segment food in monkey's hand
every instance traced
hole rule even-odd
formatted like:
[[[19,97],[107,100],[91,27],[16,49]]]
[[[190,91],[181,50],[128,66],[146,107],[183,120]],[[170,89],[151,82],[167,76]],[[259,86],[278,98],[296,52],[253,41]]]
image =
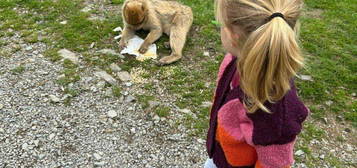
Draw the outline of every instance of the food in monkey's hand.
[[[125,48],[129,40],[134,37],[136,31],[142,29],[150,31],[143,43],[140,47],[139,50],[140,53],[145,53],[148,49],[149,46],[162,36],[163,33],[167,34],[170,38],[170,46],[172,51],[170,56],[166,56],[158,61],[162,64],[170,64],[179,60],[182,56],[182,51],[186,41],[187,35],[189,31],[193,21],[193,16],[191,8],[174,1],[154,0],[125,0],[123,7],[123,12],[124,28],[123,32],[122,37],[119,43],[119,49],[121,50]]]

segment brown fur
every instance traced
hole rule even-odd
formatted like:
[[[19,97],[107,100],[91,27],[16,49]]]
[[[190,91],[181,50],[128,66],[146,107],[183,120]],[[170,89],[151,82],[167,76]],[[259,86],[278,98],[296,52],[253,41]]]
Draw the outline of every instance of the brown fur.
[[[189,31],[193,21],[193,16],[191,8],[174,1],[152,0],[126,0],[123,6],[123,14],[124,26],[123,35],[121,40],[119,44],[119,48],[122,49],[125,47],[128,41],[135,33],[135,31],[142,29],[151,31],[150,32],[139,50],[141,53],[145,53],[150,45],[160,38],[163,33],[167,34],[170,38],[170,44],[172,52],[170,56],[163,57],[160,61],[161,64],[170,64],[178,60],[182,57],[182,51],[186,41],[186,37]]]

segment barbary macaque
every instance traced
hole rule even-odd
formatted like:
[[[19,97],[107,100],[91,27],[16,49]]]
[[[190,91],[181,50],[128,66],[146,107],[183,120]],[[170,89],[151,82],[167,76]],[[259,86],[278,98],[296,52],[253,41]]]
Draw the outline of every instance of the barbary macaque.
[[[191,8],[187,6],[181,4],[175,1],[155,0],[125,0],[123,7],[122,15],[124,23],[124,29],[122,34],[122,38],[119,43],[119,49],[122,50],[126,46],[128,41],[133,37],[136,31],[142,29],[150,31],[143,43],[139,48],[139,52],[143,54],[147,51],[149,46],[161,37],[163,33],[167,34],[170,38],[170,46],[172,51],[170,56],[166,56],[159,60],[160,63],[164,65],[166,64],[170,64],[179,60],[182,56],[182,51],[186,41],[186,37],[189,31],[193,21],[193,16]]]

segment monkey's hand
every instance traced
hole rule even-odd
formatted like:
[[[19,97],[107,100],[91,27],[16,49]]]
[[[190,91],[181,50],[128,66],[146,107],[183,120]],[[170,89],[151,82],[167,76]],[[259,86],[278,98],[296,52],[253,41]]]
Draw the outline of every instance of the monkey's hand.
[[[121,40],[119,43],[119,52],[120,52],[126,47],[127,43]]]
[[[139,51],[141,54],[145,54],[148,50],[148,46],[149,47],[147,44],[143,43],[140,48]]]

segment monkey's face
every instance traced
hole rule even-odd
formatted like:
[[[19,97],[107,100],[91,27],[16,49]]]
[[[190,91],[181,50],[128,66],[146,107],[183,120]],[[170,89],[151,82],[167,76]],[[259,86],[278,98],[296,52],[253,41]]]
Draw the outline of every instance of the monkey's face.
[[[129,24],[133,25],[137,25],[141,24],[144,20],[146,16],[146,7],[144,3],[139,1],[130,1],[132,2],[128,2],[124,7],[123,12],[125,21]]]

